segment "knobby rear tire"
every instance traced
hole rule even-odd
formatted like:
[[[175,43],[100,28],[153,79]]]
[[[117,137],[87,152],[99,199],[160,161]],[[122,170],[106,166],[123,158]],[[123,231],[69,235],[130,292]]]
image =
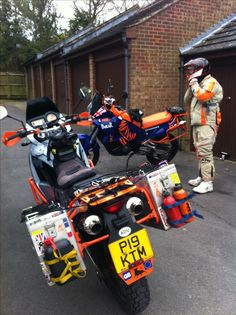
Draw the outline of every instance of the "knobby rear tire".
[[[129,286],[114,272],[108,277],[104,275],[104,281],[107,286],[111,291],[125,312],[132,315],[138,314],[146,309],[150,302],[150,293],[147,278],[142,278]]]
[[[165,160],[168,162],[169,162],[174,158],[178,151],[179,147],[178,143],[178,139],[176,139],[168,143],[158,144],[156,145],[156,149],[151,154],[147,154],[146,157],[149,162],[154,165],[156,165]],[[169,136],[170,140],[174,138],[175,136],[171,134]],[[158,150],[162,151],[163,153],[158,154]],[[152,140],[161,140],[159,139],[155,139],[155,138]]]
[[[100,271],[101,277],[105,284],[112,293],[114,297],[126,313],[133,315],[140,313],[146,309],[150,302],[150,293],[147,279],[143,278],[128,286],[117,274],[114,267],[112,260],[107,248],[101,245],[103,244],[99,244],[92,249],[92,254],[93,258],[97,265]]]

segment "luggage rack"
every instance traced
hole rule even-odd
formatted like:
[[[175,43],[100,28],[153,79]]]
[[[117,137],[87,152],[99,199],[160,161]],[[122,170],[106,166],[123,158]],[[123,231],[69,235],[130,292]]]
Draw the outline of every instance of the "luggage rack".
[[[91,186],[87,186],[87,187],[83,189],[79,189],[74,192],[75,197],[92,206],[98,205],[99,204],[104,203],[113,199],[119,197],[128,193],[136,191],[136,187],[125,175],[120,177],[113,177],[104,179],[100,181],[92,182]]]

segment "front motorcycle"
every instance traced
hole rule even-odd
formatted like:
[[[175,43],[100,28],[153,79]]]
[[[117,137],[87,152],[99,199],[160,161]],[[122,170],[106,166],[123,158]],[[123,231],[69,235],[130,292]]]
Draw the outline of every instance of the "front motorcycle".
[[[94,127],[90,135],[80,134],[79,136],[83,146],[88,156],[92,158],[94,165],[96,164],[99,158],[99,146],[97,139],[103,144],[106,149],[111,155],[118,156],[133,154],[137,154],[146,155],[147,160],[153,165],[157,165],[164,160],[171,161],[178,151],[178,139],[185,135],[186,125],[184,118],[187,114],[183,108],[177,106],[168,108],[164,111],[149,116],[143,117],[143,111],[136,109],[125,110],[116,104],[116,100],[111,96],[102,95],[99,91],[96,91],[88,108],[89,113],[93,118],[91,123]],[[87,94],[88,88],[82,87],[80,91],[81,98],[88,98]],[[126,93],[123,97],[127,97]]]
[[[76,134],[71,131],[70,125],[84,119],[79,116],[63,117],[54,103],[47,98],[40,98],[27,103],[26,118],[26,124],[22,122],[22,128],[16,131],[6,132],[3,136],[3,143],[7,146],[12,146],[24,138],[28,140],[22,144],[29,147],[29,162],[32,176],[28,181],[36,202],[36,206],[26,208],[22,211],[21,220],[25,222],[37,254],[42,271],[49,285],[61,285],[86,276],[85,255],[89,257],[98,275],[111,290],[122,307],[130,314],[135,314],[144,310],[150,302],[150,295],[146,277],[153,271],[154,264],[152,248],[146,230],[139,224],[153,217],[158,222],[156,215],[151,213],[146,215],[143,196],[127,175],[101,175],[97,173],[92,164],[87,158],[83,148]],[[0,119],[8,117],[6,108],[0,107]]]

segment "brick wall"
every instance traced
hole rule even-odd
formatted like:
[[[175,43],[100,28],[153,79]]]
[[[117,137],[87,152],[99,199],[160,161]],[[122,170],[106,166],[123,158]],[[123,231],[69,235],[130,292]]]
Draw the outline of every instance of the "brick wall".
[[[94,91],[96,86],[96,82],[95,67],[94,57],[92,53],[90,53],[89,56],[89,72],[90,88],[93,92]]]
[[[147,115],[163,109],[167,106],[178,104],[179,92],[179,52],[178,48],[183,46],[192,39],[211,27],[222,19],[233,13],[236,9],[236,0],[230,0],[225,1],[219,0],[206,1],[201,0],[181,0],[154,16],[144,22],[132,27],[128,31],[132,36],[129,43],[130,56],[129,63],[129,103],[131,107],[138,107],[143,109]]]

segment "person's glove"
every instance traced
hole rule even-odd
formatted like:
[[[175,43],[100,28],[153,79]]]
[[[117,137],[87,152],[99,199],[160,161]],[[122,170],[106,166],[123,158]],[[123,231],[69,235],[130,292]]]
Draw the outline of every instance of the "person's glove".
[[[196,83],[198,83],[198,82],[197,78],[193,78],[189,80],[189,85],[190,87]]]

